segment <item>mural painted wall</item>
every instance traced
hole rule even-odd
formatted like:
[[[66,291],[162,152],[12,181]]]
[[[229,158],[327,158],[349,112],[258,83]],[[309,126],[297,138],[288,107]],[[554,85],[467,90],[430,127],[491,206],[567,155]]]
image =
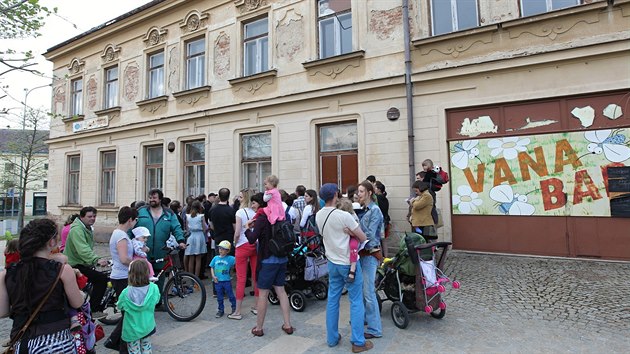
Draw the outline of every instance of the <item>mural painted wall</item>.
[[[453,214],[491,215],[589,216],[611,216],[607,171],[608,167],[628,166],[630,162],[630,128],[585,131],[457,141],[450,142],[452,202],[453,200]]]

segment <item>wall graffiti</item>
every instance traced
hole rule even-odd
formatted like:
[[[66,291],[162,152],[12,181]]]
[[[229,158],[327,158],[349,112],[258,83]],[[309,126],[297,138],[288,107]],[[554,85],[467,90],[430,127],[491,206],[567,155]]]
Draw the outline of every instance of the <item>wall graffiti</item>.
[[[608,167],[628,166],[630,162],[630,128],[619,128],[574,132],[455,141],[450,142],[452,197],[454,214],[488,215],[591,216],[611,216],[608,183]]]

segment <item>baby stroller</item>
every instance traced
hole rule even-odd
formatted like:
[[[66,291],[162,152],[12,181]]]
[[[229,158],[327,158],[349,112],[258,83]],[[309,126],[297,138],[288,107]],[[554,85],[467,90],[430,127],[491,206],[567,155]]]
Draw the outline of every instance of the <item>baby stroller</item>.
[[[460,286],[459,282],[450,280],[442,271],[450,242],[436,242],[427,244],[423,237],[416,233],[408,233],[401,239],[399,250],[394,258],[385,260],[377,272],[376,285],[377,299],[381,310],[383,301],[388,300],[393,302],[391,309],[392,320],[396,326],[402,329],[407,328],[409,321],[409,313],[423,311],[435,318],[440,319],[446,315],[446,304],[442,298],[448,284],[457,290]]]
[[[327,297],[328,285],[324,278],[328,275],[327,262],[324,253],[321,235],[316,235],[302,241],[296,246],[292,254],[288,256],[285,289],[288,295],[290,305],[294,311],[303,312],[306,306],[307,297],[314,297],[319,300],[325,300]],[[278,305],[279,301],[273,288],[269,293],[268,300],[271,304]]]

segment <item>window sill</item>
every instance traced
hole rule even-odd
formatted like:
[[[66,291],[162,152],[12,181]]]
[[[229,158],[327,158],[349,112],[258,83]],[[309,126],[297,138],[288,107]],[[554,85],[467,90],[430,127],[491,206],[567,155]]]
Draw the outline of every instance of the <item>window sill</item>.
[[[77,121],[83,120],[86,117],[83,115],[75,115],[61,119],[65,123]]]
[[[108,108],[102,110],[94,111],[94,113],[98,116],[103,116],[108,115],[114,113],[120,113],[121,109],[121,106],[116,106]]]
[[[136,105],[139,106],[144,106],[156,103],[159,103],[168,101],[168,96],[166,95],[161,95],[163,96],[159,96],[152,98],[139,101],[136,102]]]
[[[348,53],[327,58],[304,62],[302,64],[304,68],[308,69],[339,62],[351,59],[362,58],[366,55],[364,50],[359,50]]]
[[[508,28],[518,26],[524,24],[528,24],[534,22],[542,21],[571,15],[590,11],[596,9],[606,8],[608,5],[606,1],[594,2],[596,3],[578,5],[566,8],[529,16],[507,21],[500,25],[504,28]]]
[[[251,75],[247,76],[230,79],[227,81],[232,85],[233,85],[256,80],[269,77],[276,77],[277,75],[277,69],[273,69]]]
[[[417,39],[413,40],[412,43],[416,47],[432,43],[453,39],[470,36],[476,34],[490,32],[498,30],[499,26],[498,24],[492,24],[490,25],[486,25],[481,27],[477,27],[470,29],[442,34],[425,38]]]
[[[185,96],[192,95],[200,93],[205,93],[210,91],[211,90],[211,86],[207,85],[206,86],[202,86],[177,92],[172,93],[172,95],[176,98],[184,97]]]
[[[84,207],[80,204],[68,204],[66,205],[62,205],[57,207],[64,212],[77,212],[77,214],[79,210],[83,208]]]
[[[113,204],[106,204],[108,205],[103,205],[95,206],[98,212],[113,212],[117,213],[118,212],[120,207],[117,206]]]
[[[428,44],[443,41],[465,37],[476,34],[490,32],[503,28],[510,28],[522,25],[554,19],[599,9],[607,7],[607,2],[602,1],[594,3],[579,5],[563,9],[561,9],[506,21],[482,26],[460,31],[447,33],[413,40],[412,44],[417,47]]]

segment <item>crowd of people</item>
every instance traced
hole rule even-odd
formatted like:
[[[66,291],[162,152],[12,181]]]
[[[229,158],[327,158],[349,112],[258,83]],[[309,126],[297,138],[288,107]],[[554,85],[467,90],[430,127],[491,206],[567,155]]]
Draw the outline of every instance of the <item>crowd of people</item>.
[[[389,204],[385,185],[372,176],[342,192],[336,184],[326,183],[316,191],[299,184],[292,194],[278,188],[279,179],[271,174],[264,181],[265,191],[257,193],[250,189],[241,189],[233,200],[229,188],[222,188],[215,194],[188,197],[184,204],[168,198],[157,188],[148,193],[148,202],[138,201],[118,211],[118,225],[110,236],[109,247],[112,269],[109,277],[95,269],[96,265],[107,266],[108,260],[95,254],[93,228],[98,210],[88,206],[69,217],[58,236],[58,226],[50,219],[35,219],[24,227],[16,244],[7,245],[7,271],[0,273],[0,316],[10,315],[13,320],[10,344],[19,352],[48,352],[42,348],[53,348],[55,353],[74,353],[77,349],[65,303],[76,309],[84,306],[85,297],[79,286],[78,277],[86,277],[92,287],[89,302],[92,319],[103,318],[102,300],[108,281],[112,282],[123,317],[105,342],[105,346],[122,352],[145,353],[151,350],[150,336],[155,332],[154,311],[164,311],[165,304],[160,291],[163,287],[164,277],[154,278],[163,265],[155,260],[166,256],[166,240],[175,239],[185,270],[207,280],[208,267],[214,295],[217,299],[217,318],[225,316],[224,294],[232,306],[227,318],[241,321],[244,313],[242,307],[246,287],[251,286],[255,300],[250,312],[257,317],[250,334],[263,337],[268,293],[273,290],[279,301],[283,319],[281,330],[290,336],[295,330],[291,322],[289,301],[284,288],[288,257],[275,255],[269,246],[275,223],[289,221],[295,231],[305,237],[320,233],[328,261],[328,300],[326,310],[327,345],[336,346],[342,338],[338,331],[339,303],[343,290],[347,288],[350,305],[352,352],[361,352],[373,348],[371,339],[383,336],[379,309],[374,288],[375,274],[384,254],[384,240],[390,228]],[[412,188],[415,194],[408,198],[410,229],[430,239],[436,237],[435,225],[438,221],[434,195],[449,179],[427,159]],[[236,275],[236,290],[232,290],[232,269]]]

